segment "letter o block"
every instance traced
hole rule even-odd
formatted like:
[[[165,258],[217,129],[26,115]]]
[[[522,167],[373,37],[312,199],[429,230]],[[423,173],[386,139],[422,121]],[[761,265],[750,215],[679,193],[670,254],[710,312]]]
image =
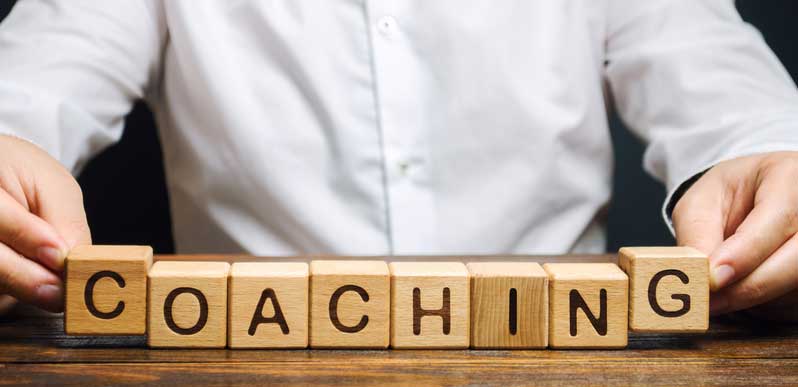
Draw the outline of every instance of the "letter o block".
[[[672,333],[703,332],[709,328],[709,263],[706,255],[695,249],[688,247],[625,247],[619,250],[619,264],[626,271],[630,278],[630,310],[629,321],[630,329],[637,332],[668,332]]]
[[[152,248],[145,246],[91,246],[87,245],[74,247],[66,259],[66,273],[65,332],[70,335],[142,335],[146,333],[147,272],[152,264]]]
[[[230,348],[305,348],[308,344],[308,317],[309,271],[307,263],[257,262],[233,263],[229,279],[228,326],[228,339]]]
[[[390,276],[387,264],[383,261],[312,261],[310,266],[311,277],[310,281],[311,305],[310,328],[310,347],[315,348],[387,348],[389,341]]]
[[[550,297],[549,328],[549,345],[553,348],[622,348],[627,345],[628,337],[628,277],[617,265],[608,263],[554,263],[542,265],[549,276]]]
[[[390,264],[391,276],[391,347],[399,349],[428,348],[468,348],[470,341],[470,299],[469,272],[462,262],[395,262]]]
[[[148,343],[151,347],[224,348],[227,342],[227,295],[229,263],[223,262],[160,261],[153,265],[149,274],[148,331]]]

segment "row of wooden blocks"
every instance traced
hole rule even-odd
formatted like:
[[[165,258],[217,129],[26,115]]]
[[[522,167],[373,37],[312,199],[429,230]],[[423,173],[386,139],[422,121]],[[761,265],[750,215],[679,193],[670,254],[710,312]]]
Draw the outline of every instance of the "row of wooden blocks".
[[[67,258],[65,329],[68,335],[126,335],[147,334],[150,347],[317,348],[619,348],[627,346],[627,330],[650,332],[702,332],[708,329],[708,257],[693,249],[684,247],[640,247],[620,249],[619,266],[609,263],[553,263],[542,265],[532,262],[400,262],[368,261],[256,262],[249,263],[152,261],[152,248],[142,246],[82,246],[74,249]]]

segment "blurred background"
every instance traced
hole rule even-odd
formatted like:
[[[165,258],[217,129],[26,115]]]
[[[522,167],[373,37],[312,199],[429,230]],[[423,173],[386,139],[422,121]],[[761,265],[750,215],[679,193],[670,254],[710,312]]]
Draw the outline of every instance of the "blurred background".
[[[167,194],[158,135],[151,113],[144,104],[138,103],[127,118],[125,132],[120,143],[106,150],[86,167],[78,179],[84,191],[87,213],[95,243],[132,244],[152,245],[157,253],[174,253]],[[665,193],[663,186],[645,173],[641,168],[644,146],[625,129],[616,116],[611,118],[611,129],[616,157],[613,201],[610,206],[608,222],[608,251],[616,251],[621,245],[660,245],[674,243],[673,239],[661,219],[660,210]],[[798,80],[798,26],[798,0],[737,0],[736,4],[743,18],[761,31],[765,39],[788,70],[794,80]],[[8,13],[17,0],[0,0],[0,22]]]

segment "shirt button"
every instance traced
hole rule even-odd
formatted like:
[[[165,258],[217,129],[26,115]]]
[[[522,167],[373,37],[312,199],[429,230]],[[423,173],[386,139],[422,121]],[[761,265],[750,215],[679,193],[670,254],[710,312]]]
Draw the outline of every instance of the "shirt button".
[[[398,167],[399,171],[402,176],[407,176],[409,172],[410,167],[410,163],[406,161],[402,161],[398,163]]]
[[[380,18],[377,22],[377,28],[380,33],[386,36],[389,36],[394,34],[396,30],[397,26],[397,20],[390,16],[385,16]]]

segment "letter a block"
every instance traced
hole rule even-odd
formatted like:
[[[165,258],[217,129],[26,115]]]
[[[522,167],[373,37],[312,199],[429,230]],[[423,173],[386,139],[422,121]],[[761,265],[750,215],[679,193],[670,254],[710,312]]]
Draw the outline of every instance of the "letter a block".
[[[538,263],[525,262],[467,263],[471,278],[471,346],[478,349],[493,348],[545,348],[548,343],[548,276]]]
[[[621,348],[627,346],[628,324],[628,277],[617,265],[608,263],[556,263],[543,265],[549,275],[550,301],[550,327],[549,343],[552,348]]]
[[[148,344],[152,347],[174,347],[221,348],[226,346],[227,310],[227,295],[229,264],[225,262],[160,261],[154,264],[149,272]]]
[[[459,262],[395,262],[390,264],[391,276],[391,347],[400,349],[423,348],[468,348],[470,341],[470,297],[469,274],[465,265]]]
[[[309,272],[308,263],[254,262],[233,264],[230,273],[228,295],[228,343],[230,348],[305,348],[308,344],[308,320]]]
[[[689,247],[624,247],[619,252],[619,262],[630,278],[630,308],[629,323],[631,330],[639,332],[705,332],[709,325],[709,268],[708,257],[699,251]]]
[[[152,263],[152,248],[145,246],[87,246],[76,246],[69,254],[66,261],[66,283],[65,332],[70,335],[141,335],[146,333],[146,313],[147,273]]]
[[[310,346],[314,348],[387,348],[389,343],[390,277],[387,265],[384,261],[312,261],[310,265],[311,277],[311,301]]]

